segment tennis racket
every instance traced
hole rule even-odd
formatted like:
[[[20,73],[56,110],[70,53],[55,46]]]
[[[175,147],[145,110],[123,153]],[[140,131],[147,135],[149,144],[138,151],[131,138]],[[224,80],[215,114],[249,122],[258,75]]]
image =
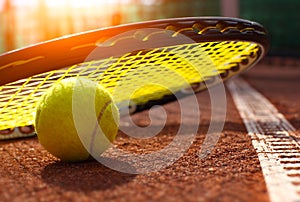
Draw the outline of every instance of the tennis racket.
[[[23,137],[35,136],[33,124],[36,104],[44,92],[53,84],[65,78],[82,76],[98,82],[110,91],[114,100],[121,110],[123,103],[129,101],[129,110],[130,114],[149,108],[154,105],[167,103],[177,98],[182,97],[205,90],[209,86],[219,82],[217,77],[224,81],[246,70],[258,62],[265,54],[269,47],[266,31],[260,24],[241,19],[218,17],[189,17],[142,22],[100,29],[59,38],[9,52],[0,55],[0,140]],[[142,88],[131,93],[136,85],[144,86]],[[187,89],[186,82],[192,87],[192,91]],[[154,81],[159,81],[161,85],[154,85]]]

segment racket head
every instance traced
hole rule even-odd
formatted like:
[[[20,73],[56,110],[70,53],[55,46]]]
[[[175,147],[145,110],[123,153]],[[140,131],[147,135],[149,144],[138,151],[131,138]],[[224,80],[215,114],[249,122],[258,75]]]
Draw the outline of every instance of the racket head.
[[[217,77],[224,81],[246,70],[258,62],[267,52],[269,45],[266,31],[260,24],[242,19],[214,17],[192,17],[161,20],[137,23],[95,30],[68,36],[56,39],[13,51],[0,55],[0,129],[2,133],[0,139],[10,139],[14,137],[21,137],[35,135],[32,131],[26,134],[14,129],[32,125],[34,116],[34,108],[40,96],[54,83],[64,78],[82,76],[89,78],[100,83],[110,91],[120,108],[129,107],[129,114],[149,108],[154,105],[166,103],[179,97],[183,97],[195,92],[199,92],[206,89],[210,85],[214,85],[220,81]],[[171,80],[178,77],[183,78],[182,82],[166,82],[159,85],[151,85],[156,81],[167,77]],[[138,83],[143,86],[142,90],[138,90],[133,86]],[[216,68],[207,68],[210,64]],[[129,91],[123,91],[119,89],[129,89]]]

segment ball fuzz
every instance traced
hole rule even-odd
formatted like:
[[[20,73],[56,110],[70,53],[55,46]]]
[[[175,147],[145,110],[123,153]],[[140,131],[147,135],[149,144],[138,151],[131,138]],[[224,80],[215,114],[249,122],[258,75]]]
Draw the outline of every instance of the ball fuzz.
[[[35,127],[38,138],[40,142],[49,152],[63,161],[72,162],[84,161],[88,159],[92,156],[97,157],[107,149],[116,136],[118,130],[119,112],[108,91],[97,83],[83,78],[67,78],[53,85],[41,98],[36,108]]]

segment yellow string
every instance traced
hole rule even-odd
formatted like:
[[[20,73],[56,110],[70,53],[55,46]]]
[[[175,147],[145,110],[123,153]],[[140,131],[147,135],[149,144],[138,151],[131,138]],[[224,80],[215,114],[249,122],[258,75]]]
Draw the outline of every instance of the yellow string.
[[[35,109],[37,103],[42,94],[54,83],[59,81],[64,78],[82,76],[98,82],[110,91],[115,101],[119,103],[125,100],[130,100],[137,104],[142,104],[146,103],[150,100],[157,100],[170,93],[179,90],[189,84],[203,81],[228,70],[248,57],[258,57],[259,45],[251,42],[221,41],[223,42],[210,42],[190,44],[186,44],[177,46],[160,48],[144,51],[140,51],[134,55],[132,54],[126,54],[118,58],[109,58],[97,61],[92,61],[83,63],[67,68],[48,72],[33,76],[27,79],[23,79],[0,87],[0,130],[33,124]]]

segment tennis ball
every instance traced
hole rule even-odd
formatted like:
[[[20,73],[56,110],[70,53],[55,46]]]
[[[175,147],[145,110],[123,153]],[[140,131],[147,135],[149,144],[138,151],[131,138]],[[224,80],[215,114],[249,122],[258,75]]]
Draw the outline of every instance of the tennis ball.
[[[70,162],[77,162],[86,160],[91,158],[91,154],[99,156],[108,148],[111,142],[115,139],[118,129],[119,113],[117,108],[113,101],[111,96],[107,90],[97,83],[83,78],[68,78],[54,84],[41,98],[36,107],[35,124],[35,128],[39,141],[46,150],[63,161]]]

